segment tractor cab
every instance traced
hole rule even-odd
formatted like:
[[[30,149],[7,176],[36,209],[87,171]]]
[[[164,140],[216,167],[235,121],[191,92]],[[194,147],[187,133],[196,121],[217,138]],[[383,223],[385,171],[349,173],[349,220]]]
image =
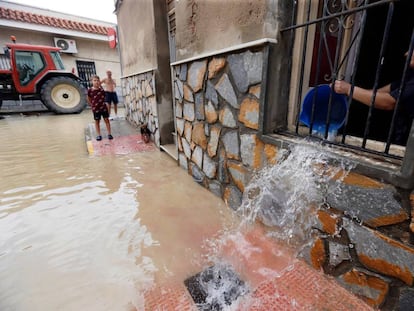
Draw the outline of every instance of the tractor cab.
[[[21,93],[35,92],[37,85],[45,74],[55,71],[64,71],[64,67],[59,52],[59,48],[47,46],[37,46],[26,44],[18,44],[15,43],[6,45],[10,57],[11,71],[12,76],[16,90]]]

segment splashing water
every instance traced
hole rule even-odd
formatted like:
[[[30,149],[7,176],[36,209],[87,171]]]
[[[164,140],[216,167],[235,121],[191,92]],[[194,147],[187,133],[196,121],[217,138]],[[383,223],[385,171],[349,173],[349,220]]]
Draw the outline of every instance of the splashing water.
[[[242,214],[242,225],[253,223],[256,219],[275,230],[275,236],[290,245],[297,247],[304,244],[309,239],[311,230],[316,220],[315,213],[319,207],[324,205],[327,194],[329,181],[335,177],[341,179],[345,177],[353,166],[350,162],[344,160],[338,161],[327,153],[322,152],[318,145],[295,145],[289,150],[283,151],[279,157],[277,165],[265,168],[256,174],[245,190],[242,204],[238,211]],[[335,166],[330,164],[337,162]]]
[[[216,306],[218,310],[238,310],[243,303],[249,301],[248,305],[252,306],[254,298],[250,295],[251,291],[250,284],[240,284],[240,280],[229,273],[229,265],[235,267],[239,275],[250,268],[248,263],[267,256],[274,258],[279,256],[278,246],[272,247],[268,254],[264,254],[266,247],[260,248],[261,244],[279,241],[298,252],[310,242],[311,233],[316,221],[316,211],[325,204],[328,189],[332,190],[332,180],[342,180],[354,166],[351,162],[332,158],[328,153],[322,152],[320,146],[308,144],[296,145],[280,153],[277,164],[260,170],[245,188],[243,200],[238,212],[241,217],[241,221],[237,227],[225,230],[217,239],[206,241],[205,247],[210,249],[208,253],[208,262],[214,264],[199,275],[199,284],[205,296],[204,303],[198,304],[199,310],[207,310],[208,306]],[[264,263],[256,272],[258,282],[266,278],[276,278],[293,268],[295,262],[294,255],[280,266],[275,263]],[[269,230],[264,237],[251,230],[257,220],[267,226]],[[234,296],[234,300],[230,303],[228,299],[228,293],[234,293],[237,286],[242,286]],[[229,263],[222,255],[230,250],[233,262]],[[207,283],[202,280],[206,278],[205,273],[210,276]],[[219,275],[221,279],[214,278],[214,275]]]

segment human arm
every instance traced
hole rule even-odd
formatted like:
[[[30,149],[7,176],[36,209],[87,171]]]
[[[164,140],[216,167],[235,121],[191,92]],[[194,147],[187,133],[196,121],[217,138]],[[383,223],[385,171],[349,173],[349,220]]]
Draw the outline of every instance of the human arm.
[[[378,89],[375,98],[375,108],[383,110],[393,110],[395,106],[396,102],[395,98],[390,95],[390,84]],[[373,91],[372,89],[365,89],[360,87],[354,86],[352,97],[356,100],[370,107],[372,101]],[[350,97],[351,88],[351,84],[342,80],[336,80],[334,86],[334,91],[339,94],[344,94]]]

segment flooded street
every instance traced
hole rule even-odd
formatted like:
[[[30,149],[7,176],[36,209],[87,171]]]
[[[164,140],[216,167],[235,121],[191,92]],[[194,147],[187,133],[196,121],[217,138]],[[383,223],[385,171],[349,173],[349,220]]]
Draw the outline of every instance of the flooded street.
[[[0,311],[97,310],[133,310],[142,303],[144,290],[170,279],[182,280],[199,271],[203,264],[204,240],[211,238],[234,221],[229,210],[221,200],[200,186],[166,154],[157,150],[126,155],[93,157],[88,155],[84,135],[85,126],[92,121],[92,113],[88,110],[78,115],[59,115],[47,114],[25,117],[19,115],[9,116],[0,121],[0,132],[2,136],[0,159]]]
[[[298,245],[307,246],[312,225],[309,201],[320,201],[320,193],[310,168],[317,159],[322,165],[326,159],[316,150],[299,149],[279,164],[265,169],[245,189],[254,196],[242,202],[240,218],[220,199],[194,181],[169,155],[156,149],[126,154],[89,156],[85,139],[85,129],[93,118],[88,110],[78,115],[58,115],[8,116],[0,121],[0,129],[3,139],[0,156],[0,299],[0,311],[185,311],[208,310],[238,311],[299,310],[307,311],[326,310],[371,310],[355,297],[297,258]],[[279,227],[266,228],[257,222],[263,215],[261,208],[270,200],[285,211],[277,214]],[[102,144],[116,143],[117,135],[112,142],[102,139]]]

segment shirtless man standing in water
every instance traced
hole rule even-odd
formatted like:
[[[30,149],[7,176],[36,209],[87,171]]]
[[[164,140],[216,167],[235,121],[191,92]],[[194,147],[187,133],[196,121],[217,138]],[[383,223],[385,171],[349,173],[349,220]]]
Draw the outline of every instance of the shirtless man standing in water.
[[[116,84],[115,80],[113,80],[112,76],[112,72],[109,70],[106,71],[107,77],[100,82],[104,85],[103,86],[105,91],[105,103],[107,104],[108,108],[109,114],[111,114],[111,105],[113,102],[114,106],[115,117],[117,117],[117,109],[118,99],[117,94],[115,90],[116,86]]]

